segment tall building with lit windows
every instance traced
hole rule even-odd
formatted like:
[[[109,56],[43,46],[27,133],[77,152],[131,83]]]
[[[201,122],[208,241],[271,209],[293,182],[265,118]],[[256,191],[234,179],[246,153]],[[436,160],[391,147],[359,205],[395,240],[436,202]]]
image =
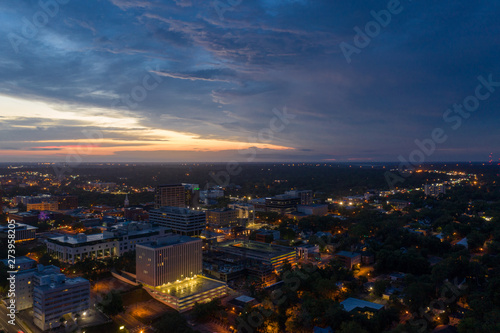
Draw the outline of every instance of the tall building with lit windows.
[[[60,318],[68,314],[77,314],[81,315],[90,308],[90,282],[82,277],[68,278],[63,274],[34,274],[33,302],[33,323],[42,330],[52,329],[61,325]]]
[[[137,281],[152,286],[157,286],[201,274],[202,270],[202,240],[198,238],[194,238],[178,235],[166,237],[150,243],[136,245]]]
[[[204,211],[194,210],[178,207],[161,207],[161,208],[150,211],[150,222],[171,229],[173,233],[190,236],[200,235],[203,230],[206,229],[207,224],[206,219],[206,214]]]
[[[181,207],[186,207],[186,187],[182,184],[169,184],[167,185],[160,185],[156,187],[155,196],[155,208],[159,208],[164,206]]]
[[[136,250],[136,276],[137,282],[142,283],[145,290],[153,297],[159,301],[181,312],[185,311],[193,307],[195,303],[207,302],[215,298],[224,297],[227,293],[227,287],[225,283],[202,276],[202,239],[179,235],[173,235],[148,243],[137,245]]]

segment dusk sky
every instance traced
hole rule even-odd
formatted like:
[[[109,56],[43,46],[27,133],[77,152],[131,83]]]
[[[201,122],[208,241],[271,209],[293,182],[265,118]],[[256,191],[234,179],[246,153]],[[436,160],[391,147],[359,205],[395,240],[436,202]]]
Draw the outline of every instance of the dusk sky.
[[[490,154],[500,158],[500,48],[500,1],[461,1],[453,0],[399,1],[265,0],[231,0],[209,1],[185,0],[144,1],[134,0],[52,0],[28,1],[0,1],[0,162],[35,161],[76,161],[75,155],[84,162],[109,161],[175,162],[192,161],[396,161],[400,155],[408,158],[417,147],[415,140],[430,140],[434,128],[441,128],[448,139],[434,144],[436,150],[426,155],[425,161],[487,161]],[[364,31],[367,24],[381,30],[368,32],[373,36],[347,58],[342,46],[355,47],[356,26]],[[479,104],[476,110],[457,120],[458,114],[446,111],[465,101]],[[385,26],[378,24],[370,12],[389,12]],[[397,10],[391,15],[387,8],[390,2]],[[476,99],[478,88],[482,97]]]

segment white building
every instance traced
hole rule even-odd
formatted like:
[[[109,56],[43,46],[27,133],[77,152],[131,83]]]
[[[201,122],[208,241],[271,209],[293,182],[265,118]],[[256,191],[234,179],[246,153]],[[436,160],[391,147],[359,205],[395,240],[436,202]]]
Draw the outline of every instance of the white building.
[[[40,276],[45,274],[55,274],[60,273],[60,269],[57,267],[52,265],[48,266],[38,265],[38,268],[34,268],[22,270],[15,274],[15,284],[16,288],[15,301],[16,311],[18,311],[30,308],[33,306],[33,290],[39,281]]]
[[[165,206],[155,210],[150,210],[150,221],[171,229],[174,233],[189,236],[200,235],[202,230],[206,229],[207,224],[205,211],[191,210],[186,208]]]
[[[39,284],[34,287],[33,292],[33,323],[42,330],[46,330],[57,327],[61,325],[60,318],[68,314],[74,315],[82,313],[90,308],[90,285],[89,281],[80,277],[72,278],[66,278],[64,274],[48,274],[38,276]]]
[[[207,302],[215,298],[225,296],[227,292],[227,285],[222,282],[201,276],[202,270],[202,240],[198,238],[192,238],[187,236],[173,235],[145,244],[137,245],[136,262],[137,282],[141,282],[148,293],[157,300],[181,312],[185,311],[193,307],[196,302],[200,303]]]
[[[246,203],[238,203],[234,202],[229,204],[227,208],[234,209],[238,212],[238,219],[242,219],[247,221],[249,223],[253,223],[255,220],[255,210],[254,205]]]
[[[135,250],[136,245],[141,243],[154,241],[158,238],[167,235],[167,229],[162,227],[153,227],[148,223],[139,223],[133,222],[114,227],[110,230],[99,234],[87,235],[83,234],[79,234],[75,236],[60,236],[47,239],[47,251],[59,260],[73,264],[86,258],[101,259],[120,256],[126,252]]]

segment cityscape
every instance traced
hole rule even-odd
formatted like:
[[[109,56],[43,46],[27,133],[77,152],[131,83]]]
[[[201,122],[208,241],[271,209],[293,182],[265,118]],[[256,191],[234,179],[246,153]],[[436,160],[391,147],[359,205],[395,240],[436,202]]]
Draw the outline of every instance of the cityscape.
[[[5,332],[397,332],[439,332],[444,329],[495,331],[498,324],[497,285],[500,206],[498,180],[500,170],[496,163],[423,164],[412,170],[404,170],[405,183],[390,190],[386,181],[390,172],[398,175],[398,164],[262,163],[240,165],[246,172],[231,177],[230,183],[217,185],[208,181],[210,176],[226,169],[226,164],[85,164],[69,167],[65,178],[55,176],[56,163],[6,164],[0,165],[0,182],[2,187],[1,266],[3,299],[1,324]],[[333,179],[337,182],[334,192],[325,190]],[[15,319],[15,325],[9,325],[9,314]],[[180,171],[185,175],[175,183]]]
[[[19,0],[0,3],[0,333],[500,333],[500,61],[500,1],[327,0]]]

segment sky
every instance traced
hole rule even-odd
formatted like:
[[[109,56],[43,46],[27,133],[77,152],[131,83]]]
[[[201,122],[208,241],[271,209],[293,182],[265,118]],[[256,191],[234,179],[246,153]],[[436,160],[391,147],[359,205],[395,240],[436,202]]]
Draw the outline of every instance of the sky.
[[[298,161],[379,162],[406,159],[421,162],[448,161],[488,161],[490,153],[500,158],[500,82],[500,1],[421,0],[382,1],[366,0],[335,1],[329,0],[87,0],[0,1],[0,162],[48,161],[85,162]],[[473,111],[460,113],[452,107],[466,102]]]

